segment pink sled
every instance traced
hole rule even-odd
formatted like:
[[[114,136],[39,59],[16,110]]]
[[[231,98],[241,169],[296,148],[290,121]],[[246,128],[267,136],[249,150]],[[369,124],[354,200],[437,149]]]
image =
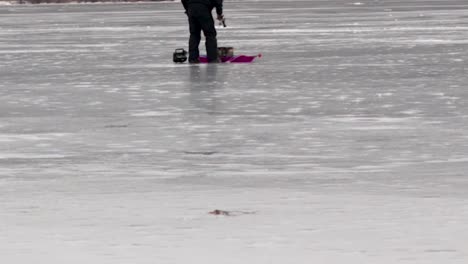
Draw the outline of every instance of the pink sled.
[[[226,56],[220,57],[222,63],[250,63],[254,61],[257,57],[260,58],[262,57],[262,54],[257,54],[259,55],[251,56],[246,55],[230,56]],[[206,56],[201,56],[199,57],[200,63],[208,63],[208,60]]]

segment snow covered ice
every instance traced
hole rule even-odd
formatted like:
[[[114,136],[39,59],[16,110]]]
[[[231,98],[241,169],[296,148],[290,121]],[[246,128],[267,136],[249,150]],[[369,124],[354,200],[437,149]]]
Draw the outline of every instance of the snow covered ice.
[[[395,1],[226,1],[227,28],[218,28],[219,46],[234,46],[236,54],[263,55],[261,59],[250,65],[173,65],[171,56],[175,48],[187,48],[188,34],[187,23],[180,3],[46,5],[0,5],[0,263],[180,264],[286,264],[374,264],[411,263],[424,264],[464,264],[468,262],[468,71],[468,2],[460,0]],[[250,214],[211,215],[214,209]]]

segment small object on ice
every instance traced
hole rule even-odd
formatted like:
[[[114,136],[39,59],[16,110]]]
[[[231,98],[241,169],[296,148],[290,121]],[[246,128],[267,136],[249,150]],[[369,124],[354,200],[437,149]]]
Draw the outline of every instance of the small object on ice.
[[[232,47],[218,47],[218,56],[221,57],[233,57],[234,55],[234,48]]]
[[[255,214],[256,212],[238,211],[227,211],[216,209],[216,210],[209,212],[209,214],[216,215],[230,216],[234,216],[246,214]]]
[[[223,215],[227,216],[231,215],[230,212],[217,209],[216,210],[209,212],[209,214],[218,215]]]
[[[178,63],[182,63],[186,61],[187,59],[187,51],[182,48],[179,48],[175,50],[173,54],[173,62]]]

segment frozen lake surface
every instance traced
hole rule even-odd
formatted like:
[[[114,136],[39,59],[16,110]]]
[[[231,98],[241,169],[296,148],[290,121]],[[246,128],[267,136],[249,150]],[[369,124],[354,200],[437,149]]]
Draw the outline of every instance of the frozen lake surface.
[[[313,264],[390,264],[397,263],[440,264],[464,264],[468,262],[468,67],[468,2],[460,0],[394,1],[238,1],[225,3],[228,28],[218,28],[219,46],[234,46],[237,54],[264,54],[263,58],[250,65],[173,65],[172,50],[186,46],[188,36],[187,23],[180,3],[0,6],[0,248],[2,263],[185,264]],[[215,216],[207,213],[215,209],[234,211],[235,216]]]

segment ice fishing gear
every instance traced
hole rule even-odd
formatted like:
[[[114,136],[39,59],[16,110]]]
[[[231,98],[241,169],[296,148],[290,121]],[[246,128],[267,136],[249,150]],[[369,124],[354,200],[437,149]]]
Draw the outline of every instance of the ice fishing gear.
[[[263,56],[260,54],[252,56],[246,55],[234,55],[234,48],[232,47],[218,47],[218,56],[221,63],[249,63],[253,62],[256,58],[260,58]],[[207,63],[208,61],[208,57],[203,55],[199,57],[200,63]]]
[[[234,55],[234,48],[232,47],[218,47],[218,56],[221,57],[233,57]]]
[[[173,62],[178,63],[185,63],[183,62],[187,61],[187,52],[186,50],[182,48],[179,48],[175,50],[173,54]]]
[[[222,27],[227,27],[226,25],[226,21],[224,16],[222,15],[223,16],[218,16],[219,24],[220,25],[224,26]]]
[[[252,63],[256,59],[262,57],[262,54],[254,55],[253,56],[247,55],[234,55],[234,47],[218,47],[218,52],[219,62],[224,63]],[[179,48],[174,51],[173,58],[174,63],[183,63],[187,61],[187,51],[182,48]],[[209,63],[208,57],[205,55],[201,55],[196,62],[199,63]]]
[[[249,63],[253,62],[256,58],[260,58],[263,56],[260,54],[252,56],[246,55],[234,55],[234,48],[232,47],[218,47],[218,55],[221,63]],[[199,57],[200,64],[201,63],[208,63],[208,57],[203,55]]]
[[[262,57],[262,53],[257,55],[252,56],[248,55],[242,55],[228,56],[220,57],[220,62],[223,63],[252,63],[255,59],[260,58]],[[202,55],[199,58],[200,63],[208,63],[208,59],[207,57]]]

